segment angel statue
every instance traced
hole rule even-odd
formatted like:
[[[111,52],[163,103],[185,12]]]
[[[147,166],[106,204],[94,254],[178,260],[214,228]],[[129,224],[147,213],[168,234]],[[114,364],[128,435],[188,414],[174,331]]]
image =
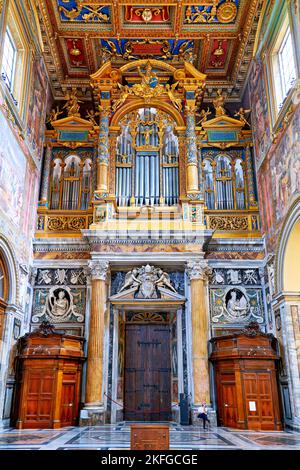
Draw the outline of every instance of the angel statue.
[[[177,110],[178,109],[180,112],[182,109],[182,103],[181,99],[176,97],[175,94],[175,90],[178,84],[178,82],[177,82],[172,85],[168,84],[166,84],[166,90],[169,98]]]
[[[54,107],[51,111],[46,122],[46,123],[50,123],[58,120],[58,117],[64,112],[59,110],[59,106],[57,106],[56,109]]]
[[[119,83],[118,82],[118,86],[121,92],[120,98],[114,101],[113,105],[112,106],[112,111],[114,112],[125,102],[128,97],[130,93],[130,90],[128,85],[123,86]]]
[[[137,278],[136,276],[138,275],[138,271],[137,269],[133,269],[133,270],[127,273],[125,277],[125,280],[124,285],[120,290],[119,292],[121,292],[130,288],[134,288],[138,287],[141,283]]]
[[[93,126],[98,126],[97,122],[95,118],[101,114],[98,112],[93,111],[95,110],[89,110],[91,111],[87,111],[86,119],[90,121]]]
[[[68,116],[75,116],[80,117],[80,112],[79,114],[80,107],[78,103],[83,103],[83,101],[79,100],[77,96],[77,91],[72,91],[70,94],[69,92],[65,98],[67,101],[63,108],[68,110]]]
[[[174,287],[171,284],[170,276],[165,272],[161,269],[158,269],[157,272],[159,278],[156,282],[157,287],[165,287],[165,286],[170,290],[176,293],[176,291]]]
[[[200,113],[196,113],[196,117],[197,116],[200,118],[197,124],[198,126],[202,125],[202,123],[206,122],[209,115],[210,116],[212,114],[209,108],[208,107],[206,112],[203,108]]]
[[[223,94],[221,89],[218,89],[217,92],[217,97],[213,100],[213,104],[215,108],[216,114],[216,116],[221,116],[226,115],[226,111],[224,106],[225,102],[225,98]]]
[[[234,115],[235,117],[239,117],[239,120],[245,125],[250,125],[246,118],[246,114],[249,114],[251,111],[251,109],[244,109],[242,106]]]

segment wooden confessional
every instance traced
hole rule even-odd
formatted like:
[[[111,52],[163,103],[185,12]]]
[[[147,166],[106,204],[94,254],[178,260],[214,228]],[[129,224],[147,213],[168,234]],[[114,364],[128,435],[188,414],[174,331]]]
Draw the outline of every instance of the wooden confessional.
[[[83,359],[83,338],[56,333],[50,324],[44,322],[39,329],[32,332],[20,339],[19,346],[19,353],[17,357],[17,383],[13,422],[18,429],[59,428],[77,424],[79,408],[81,372]]]
[[[218,418],[220,425],[233,428],[254,430],[277,431],[282,430],[281,410],[277,382],[277,364],[279,357],[277,350],[277,341],[273,335],[260,332],[258,323],[251,323],[247,328],[231,335],[218,337],[211,339],[212,351],[210,358],[214,365],[217,396]]]

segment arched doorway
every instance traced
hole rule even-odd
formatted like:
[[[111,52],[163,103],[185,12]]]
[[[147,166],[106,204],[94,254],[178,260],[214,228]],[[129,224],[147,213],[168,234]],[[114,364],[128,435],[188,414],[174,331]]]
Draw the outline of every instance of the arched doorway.
[[[276,292],[274,305],[274,309],[276,329],[277,336],[281,347],[281,352],[282,362],[280,370],[280,382],[286,423],[297,429],[300,429],[300,268],[300,197],[294,204],[291,209],[283,224],[276,257],[275,282],[275,288]]]

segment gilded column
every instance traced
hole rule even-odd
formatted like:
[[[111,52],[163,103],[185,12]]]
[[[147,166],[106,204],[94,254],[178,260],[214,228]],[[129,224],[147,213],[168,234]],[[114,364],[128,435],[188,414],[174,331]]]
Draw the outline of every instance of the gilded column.
[[[197,146],[196,142],[195,121],[195,112],[196,108],[186,106],[186,131],[187,171],[187,192],[192,193],[199,192],[199,178],[198,169]]]
[[[109,154],[109,122],[110,108],[101,106],[99,108],[100,113],[99,138],[98,148],[97,169],[97,192],[104,194],[108,194],[108,176]]]
[[[249,145],[248,145],[245,150],[245,154],[247,177],[247,186],[248,194],[249,208],[257,208],[257,204],[255,192],[254,179],[254,175],[252,159],[251,150]]]
[[[205,401],[210,404],[209,366],[208,360],[209,319],[206,286],[207,278],[211,270],[203,259],[202,261],[191,261],[187,263],[186,269],[190,281],[191,301],[192,340],[192,358],[193,372],[194,394],[194,405],[198,405]]]
[[[90,266],[92,281],[92,288],[91,311],[89,329],[88,349],[87,368],[86,393],[85,401],[88,406],[101,406],[103,402],[102,388],[103,384],[103,359],[105,314],[107,299],[107,292],[106,283],[109,266],[109,262],[91,261]]]
[[[44,163],[43,168],[41,186],[40,197],[41,205],[47,205],[48,201],[49,194],[50,174],[51,169],[52,147],[48,144],[45,150]]]

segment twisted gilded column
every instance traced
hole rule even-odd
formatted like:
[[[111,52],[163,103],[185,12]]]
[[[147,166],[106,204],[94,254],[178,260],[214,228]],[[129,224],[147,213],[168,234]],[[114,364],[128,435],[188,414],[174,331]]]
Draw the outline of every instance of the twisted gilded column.
[[[109,154],[109,122],[110,108],[101,106],[99,106],[100,117],[99,132],[98,154],[97,163],[97,192],[102,193],[100,194],[108,193],[108,176]]]
[[[207,265],[208,264],[204,261],[189,261],[186,266],[186,271],[190,281],[191,299],[192,340],[192,359],[193,371],[194,393],[194,404],[198,405],[205,401],[210,404],[209,366],[208,368],[208,342],[209,324],[208,305],[206,297],[206,282],[211,270]]]
[[[195,121],[195,114],[196,108],[187,106],[186,109],[186,131],[187,171],[187,192],[192,193],[199,192],[199,178],[198,169],[197,146],[196,142]]]
[[[49,195],[50,173],[51,167],[52,147],[49,145],[47,145],[45,151],[44,161],[43,168],[41,185],[40,196],[40,200],[43,205],[46,205],[48,202]]]
[[[109,262],[91,261],[89,265],[91,273],[92,283],[92,289],[91,312],[89,327],[88,354],[87,361],[86,399],[85,397],[86,405],[102,406],[103,402],[102,394],[103,376],[103,362],[105,314],[107,299],[107,292],[106,283],[109,266]]]

